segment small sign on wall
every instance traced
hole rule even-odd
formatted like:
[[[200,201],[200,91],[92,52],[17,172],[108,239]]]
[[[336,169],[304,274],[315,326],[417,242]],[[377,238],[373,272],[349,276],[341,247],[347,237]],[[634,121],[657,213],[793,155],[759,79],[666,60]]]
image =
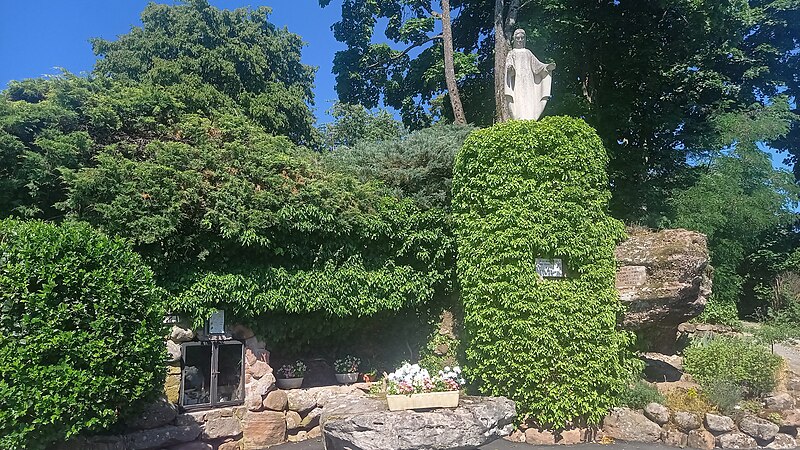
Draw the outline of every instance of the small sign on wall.
[[[552,259],[536,258],[535,263],[536,273],[541,276],[547,278],[564,278],[563,263],[561,259]]]
[[[224,310],[217,310],[212,314],[208,320],[208,334],[225,334],[225,317]]]

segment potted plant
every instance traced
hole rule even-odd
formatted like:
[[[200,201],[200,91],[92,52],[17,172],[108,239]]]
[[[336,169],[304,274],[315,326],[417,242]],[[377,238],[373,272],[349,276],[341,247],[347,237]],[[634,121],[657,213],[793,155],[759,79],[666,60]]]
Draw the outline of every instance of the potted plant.
[[[338,359],[334,362],[334,366],[337,381],[342,384],[351,384],[358,381],[360,359],[351,355],[349,355]]]
[[[431,377],[426,369],[422,369],[419,365],[406,363],[394,372],[386,376],[386,389],[388,406],[390,411],[410,409],[458,407],[460,389],[465,383],[459,367],[446,367],[435,376]]]
[[[278,377],[276,381],[278,388],[283,389],[296,389],[301,387],[304,375],[307,369],[306,365],[301,360],[297,360],[294,364],[286,364],[280,367],[277,373]]]
[[[369,383],[377,381],[377,371],[374,369],[371,370],[363,373],[363,378],[364,382]]]

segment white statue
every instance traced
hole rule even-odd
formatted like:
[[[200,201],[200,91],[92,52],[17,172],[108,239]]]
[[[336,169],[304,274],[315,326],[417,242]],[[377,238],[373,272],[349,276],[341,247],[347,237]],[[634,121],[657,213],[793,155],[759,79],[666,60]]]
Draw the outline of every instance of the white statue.
[[[524,29],[517,29],[513,36],[513,49],[509,51],[506,61],[506,75],[505,96],[508,109],[512,119],[538,120],[542,113],[550,97],[552,80],[551,73],[555,68],[555,64],[545,64],[539,61],[530,50],[525,48],[526,38]]]

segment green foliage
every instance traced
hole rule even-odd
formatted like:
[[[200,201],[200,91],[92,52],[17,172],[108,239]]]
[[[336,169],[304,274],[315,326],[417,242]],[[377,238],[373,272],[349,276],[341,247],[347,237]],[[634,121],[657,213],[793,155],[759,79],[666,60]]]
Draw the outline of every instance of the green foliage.
[[[162,320],[164,312],[160,292],[155,286],[152,273],[124,240],[108,238],[84,224],[65,223],[59,226],[37,222],[23,222],[7,219],[0,222],[0,371],[0,447],[7,449],[42,449],[83,432],[96,432],[111,426],[162,389],[165,375]]]
[[[662,404],[666,401],[657,388],[641,379],[628,386],[628,389],[624,390],[619,399],[619,405],[635,409],[642,409],[648,404],[653,402]]]
[[[701,417],[706,413],[714,411],[715,406],[710,401],[708,397],[704,391],[700,391],[693,387],[687,389],[681,388],[677,388],[669,391],[665,397],[665,406],[674,411],[684,411],[694,413]]]
[[[717,407],[719,411],[726,415],[733,415],[736,411],[736,406],[740,404],[744,399],[744,391],[743,387],[729,380],[714,380],[704,385],[704,392],[710,402]]]
[[[396,121],[392,115],[386,110],[370,111],[360,105],[353,105],[336,102],[328,113],[333,116],[334,121],[321,127],[325,147],[330,150],[338,150],[351,147],[362,141],[375,143],[396,140],[405,135],[405,129],[401,122]]]
[[[374,108],[381,102],[400,111],[404,125],[415,130],[429,126],[444,113],[443,106],[446,87],[441,34],[436,30],[442,14],[432,10],[430,1],[418,0],[384,0],[379,2],[368,0],[350,0],[341,3],[341,20],[332,27],[336,39],[346,44],[348,49],[335,52],[333,72],[336,76],[336,89],[340,101]],[[477,56],[456,51],[454,58],[456,78],[461,80],[477,73]],[[383,33],[389,42],[373,42],[378,22],[387,24]],[[321,6],[327,7],[332,0],[318,0]]]
[[[468,376],[483,394],[510,396],[516,402],[519,417],[529,416],[542,426],[559,428],[578,422],[597,423],[625,391],[634,363],[630,350],[632,335],[617,330],[617,322],[622,310],[615,287],[614,247],[624,234],[622,224],[606,214],[609,197],[605,168],[607,157],[598,136],[582,120],[563,117],[548,117],[541,121],[514,121],[473,132],[456,158],[453,207],[459,248],[458,273],[465,313]],[[535,272],[535,258],[562,258],[567,272],[565,279],[544,279]]]
[[[711,254],[711,263],[715,270],[713,294],[701,319],[711,322],[730,324],[737,320],[736,307],[742,292],[743,278],[740,271],[748,255],[758,250],[760,241],[765,233],[779,227],[784,227],[794,221],[794,215],[789,208],[796,203],[798,190],[788,172],[773,169],[768,154],[755,148],[755,143],[751,141],[749,146],[744,142],[737,143],[735,151],[715,157],[706,172],[701,174],[696,184],[678,193],[673,200],[676,215],[673,225],[700,231],[707,235]]]
[[[777,382],[777,372],[782,363],[782,359],[762,346],[750,341],[735,337],[720,336],[707,341],[697,341],[685,350],[684,359],[684,365],[686,372],[690,374],[705,388],[720,382],[728,382],[740,387],[746,397],[758,397],[772,391]]]
[[[364,140],[352,147],[332,152],[328,155],[327,162],[331,167],[353,174],[365,181],[377,179],[393,189],[396,195],[412,198],[418,206],[424,209],[437,208],[449,211],[451,202],[453,163],[456,154],[473,127],[453,125],[437,125],[432,127],[413,132],[400,139],[385,141]]]
[[[161,86],[184,105],[187,111],[207,113],[214,109],[235,109],[274,134],[287,136],[296,142],[315,146],[319,139],[313,126],[314,118],[307,104],[313,104],[313,81],[315,69],[300,62],[300,52],[303,45],[301,38],[285,29],[277,27],[268,21],[270,8],[223,10],[212,7],[206,0],[188,0],[185,4],[172,5],[149,3],[141,15],[142,27],[136,27],[113,42],[97,38],[92,40],[94,52],[99,58],[94,71],[98,74]]]

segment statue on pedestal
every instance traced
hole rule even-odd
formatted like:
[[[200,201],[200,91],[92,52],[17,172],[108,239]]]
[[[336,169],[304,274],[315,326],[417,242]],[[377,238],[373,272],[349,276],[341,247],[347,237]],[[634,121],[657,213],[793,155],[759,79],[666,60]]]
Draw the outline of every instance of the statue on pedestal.
[[[513,49],[509,51],[506,61],[506,74],[505,97],[508,110],[512,119],[523,120],[538,120],[542,113],[550,97],[552,79],[551,74],[555,69],[555,64],[545,64],[539,61],[530,50],[525,48],[526,38],[524,29],[517,29],[513,36]]]

